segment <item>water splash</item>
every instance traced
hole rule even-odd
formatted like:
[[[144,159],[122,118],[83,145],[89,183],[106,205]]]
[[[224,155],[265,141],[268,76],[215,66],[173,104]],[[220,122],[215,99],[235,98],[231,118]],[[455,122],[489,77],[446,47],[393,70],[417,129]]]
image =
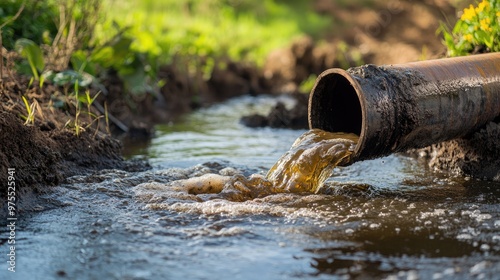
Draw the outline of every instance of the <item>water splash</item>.
[[[140,186],[141,195],[151,206],[157,202],[165,202],[165,199],[175,203],[175,200],[184,201],[202,202],[217,199],[223,199],[227,201],[240,202],[264,197],[272,194],[287,193],[316,192],[331,175],[334,168],[340,163],[345,163],[350,160],[350,156],[356,144],[358,138],[355,134],[334,133],[313,129],[303,134],[297,139],[288,152],[283,155],[269,171],[266,176],[259,174],[253,174],[248,177],[233,170],[226,170],[220,174],[210,173],[199,176],[173,181],[166,184],[154,184],[148,183]]]
[[[316,192],[331,175],[334,168],[339,164],[348,162],[358,140],[358,136],[354,134],[338,133],[332,133],[317,129],[312,129],[299,137],[292,146],[289,151],[285,153],[269,171],[266,178],[271,182],[275,188],[289,192]]]

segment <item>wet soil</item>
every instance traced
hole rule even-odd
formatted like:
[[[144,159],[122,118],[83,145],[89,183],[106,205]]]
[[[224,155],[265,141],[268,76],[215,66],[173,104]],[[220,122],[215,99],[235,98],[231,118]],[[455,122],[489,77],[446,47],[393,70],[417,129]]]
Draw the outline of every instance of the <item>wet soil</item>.
[[[75,131],[67,127],[68,122],[74,121],[74,115],[67,111],[60,110],[52,106],[49,100],[58,89],[50,85],[40,88],[36,86],[27,89],[28,83],[26,79],[9,72],[9,76],[3,78],[0,82],[0,182],[8,182],[8,168],[15,168],[16,199],[18,211],[28,210],[36,205],[34,201],[39,194],[47,191],[50,187],[64,182],[69,176],[86,174],[98,170],[111,168],[132,169],[142,169],[147,168],[147,164],[143,163],[125,162],[121,155],[121,143],[103,131],[99,126],[91,127],[82,122],[81,126],[88,127],[76,136]],[[33,124],[25,124],[21,116],[27,116],[27,111],[20,96],[25,95],[30,104],[37,103]],[[0,188],[0,197],[6,197],[8,188]],[[0,210],[0,216],[4,216],[6,204]]]
[[[409,151],[413,154],[428,160],[428,165],[435,170],[451,172],[458,175],[467,176],[475,178],[500,182],[500,121],[492,121],[484,127],[470,136],[443,142],[435,144],[423,149]]]

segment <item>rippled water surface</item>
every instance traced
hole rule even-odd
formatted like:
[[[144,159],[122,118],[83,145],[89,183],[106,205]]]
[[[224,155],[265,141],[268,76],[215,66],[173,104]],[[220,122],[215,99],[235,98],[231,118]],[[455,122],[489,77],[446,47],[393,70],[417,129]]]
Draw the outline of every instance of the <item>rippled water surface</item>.
[[[251,174],[264,174],[304,131],[247,128],[237,123],[240,115],[258,111],[266,112],[277,99],[262,97],[257,98],[245,97],[196,112],[179,124],[160,126],[156,136],[149,145],[129,152],[135,157],[148,157],[155,168],[144,172],[131,172],[104,170],[90,176],[70,178],[67,183],[57,187],[40,202],[39,211],[24,216],[19,222],[17,233],[17,273],[7,273],[5,262],[0,272],[1,279],[324,279],[498,279],[500,272],[500,184],[431,173],[422,162],[399,155],[354,164],[348,167],[336,168],[333,175],[318,193],[276,193],[252,199],[239,199],[239,188],[220,190],[205,188],[200,192],[178,187],[175,182],[201,176],[247,176]],[[7,253],[7,244],[2,240],[1,251]],[[6,236],[5,229],[0,229],[1,236]]]

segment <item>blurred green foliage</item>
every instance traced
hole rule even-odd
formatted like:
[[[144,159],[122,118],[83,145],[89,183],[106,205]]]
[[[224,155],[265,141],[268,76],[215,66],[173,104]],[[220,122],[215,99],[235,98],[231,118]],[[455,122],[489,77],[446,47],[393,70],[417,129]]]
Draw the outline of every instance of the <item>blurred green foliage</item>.
[[[128,90],[134,95],[146,93],[155,93],[163,81],[157,79],[157,72],[160,65],[172,64],[180,70],[192,74],[199,74],[206,79],[210,78],[213,68],[217,65],[223,68],[227,60],[238,61],[247,61],[261,66],[269,52],[290,43],[293,38],[306,34],[319,38],[331,25],[331,17],[321,16],[314,12],[310,2],[302,0],[287,1],[281,0],[265,0],[261,1],[241,0],[146,0],[142,1],[126,0],[122,1],[112,0],[104,0],[101,7],[106,13],[105,19],[96,26],[93,41],[95,48],[90,55],[83,55],[102,67],[115,69],[125,83]]]
[[[273,49],[286,45],[294,37],[305,33],[318,37],[331,23],[329,18],[321,16],[313,12],[309,1],[297,0],[293,1],[273,0],[254,1],[248,0],[155,0],[134,1],[130,0],[120,1],[106,0],[104,5],[109,12],[107,16],[107,21],[100,26],[97,31],[97,41],[108,41],[116,25],[127,29],[126,34],[135,39],[131,45],[132,50],[157,56],[162,64],[170,63],[176,56],[207,58],[203,63],[212,66],[214,58],[228,58],[236,61],[246,60],[262,64],[267,54]]]
[[[49,37],[57,32],[57,27],[53,19],[58,17],[57,6],[54,5],[53,1],[33,0],[0,0],[0,25],[8,21],[17,13],[24,1],[26,4],[23,11],[17,19],[4,26],[2,30],[3,46],[7,49],[14,49],[15,41],[21,38],[28,39],[39,45],[43,43],[48,43]]]

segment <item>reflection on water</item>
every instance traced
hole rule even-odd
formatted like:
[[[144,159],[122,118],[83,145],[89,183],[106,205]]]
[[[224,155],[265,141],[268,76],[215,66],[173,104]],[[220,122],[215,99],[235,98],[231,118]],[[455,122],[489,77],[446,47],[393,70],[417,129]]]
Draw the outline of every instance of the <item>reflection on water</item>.
[[[231,124],[221,121],[218,125],[247,133],[249,138],[226,139],[230,151],[212,149],[218,156],[213,160],[204,151],[184,155],[171,147],[178,131],[161,132],[143,154],[155,155],[153,170],[135,173],[107,170],[85,177],[72,177],[67,184],[56,187],[53,193],[44,196],[50,204],[40,203],[39,212],[24,216],[19,222],[17,273],[8,275],[6,269],[0,269],[0,279],[84,279],[255,279],[256,275],[265,279],[496,279],[500,272],[500,184],[445,176],[429,172],[423,164],[413,159],[397,155],[334,169],[333,175],[317,193],[277,193],[242,201],[229,199],[233,193],[215,189],[210,192],[189,192],[171,187],[171,182],[212,174],[223,176],[248,176],[253,173],[264,174],[302,131],[274,130],[254,130],[243,128],[234,120]],[[197,118],[208,120],[246,102],[259,104],[260,99],[246,98],[201,111]],[[239,146],[240,141],[258,141],[250,136],[268,131],[274,136],[262,137],[261,148],[254,153],[255,164],[245,162],[241,157],[251,154],[247,146]],[[217,136],[209,132],[197,131],[197,136],[210,138],[222,148],[222,134]],[[0,249],[5,253],[7,244],[3,239]],[[203,151],[202,143],[195,143],[196,150]],[[2,227],[0,234],[3,238],[7,235]]]
[[[252,168],[256,166],[270,168],[280,155],[287,151],[297,137],[305,131],[281,129],[259,128],[247,128],[239,123],[239,119],[243,116],[255,113],[267,114],[275,104],[279,101],[290,107],[294,105],[295,100],[285,97],[274,98],[270,97],[242,97],[195,112],[184,118],[181,122],[157,126],[156,136],[148,147],[143,147],[133,151],[135,156],[145,155],[153,165],[187,167],[208,161],[221,160],[226,160]]]

